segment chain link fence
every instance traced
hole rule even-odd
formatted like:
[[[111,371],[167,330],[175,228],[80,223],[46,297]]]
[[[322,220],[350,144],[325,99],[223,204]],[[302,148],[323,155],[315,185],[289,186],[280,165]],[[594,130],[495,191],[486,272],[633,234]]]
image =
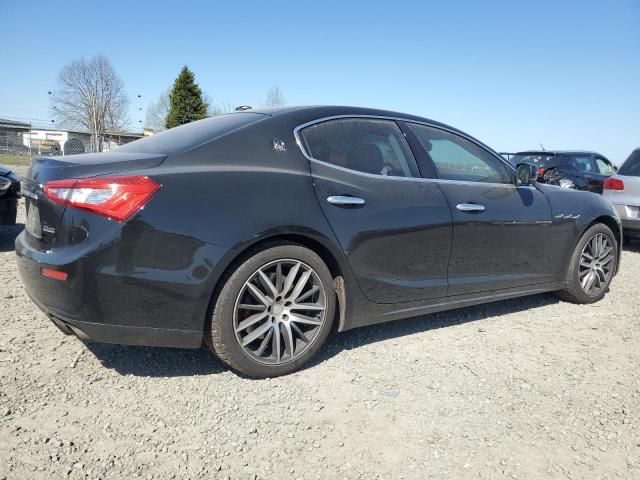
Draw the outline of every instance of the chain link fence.
[[[0,165],[29,165],[33,156],[62,156],[96,152],[102,152],[109,151],[120,145],[136,140],[143,136],[138,134],[117,133],[94,136],[87,132],[78,132],[61,129],[46,127],[36,122],[26,122],[0,118]]]

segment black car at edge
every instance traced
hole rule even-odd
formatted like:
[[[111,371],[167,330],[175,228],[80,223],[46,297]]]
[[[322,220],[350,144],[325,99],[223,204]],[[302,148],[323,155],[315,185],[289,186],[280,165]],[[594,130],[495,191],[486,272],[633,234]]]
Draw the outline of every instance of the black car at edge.
[[[586,151],[531,151],[519,152],[510,156],[510,162],[515,165],[519,163],[534,163],[538,168],[538,182],[550,184],[573,189],[590,191],[596,193],[602,194],[605,180],[616,172],[616,167],[604,156],[596,152]]]
[[[334,325],[342,330],[481,303],[554,290],[573,303],[592,303],[603,297],[618,267],[622,226],[610,203],[598,195],[536,183],[536,167],[528,163],[514,167],[488,147],[456,129],[421,117],[372,109],[344,107],[295,107],[238,112],[202,120],[127,144],[110,153],[35,158],[21,189],[27,200],[26,230],[15,240],[19,270],[29,295],[63,332],[88,340],[125,344],[199,348],[203,340],[219,358],[243,374],[256,377],[276,376],[296,370],[319,349]]]
[[[14,225],[16,221],[18,196],[20,191],[20,178],[10,170],[1,166],[0,167],[0,225]]]

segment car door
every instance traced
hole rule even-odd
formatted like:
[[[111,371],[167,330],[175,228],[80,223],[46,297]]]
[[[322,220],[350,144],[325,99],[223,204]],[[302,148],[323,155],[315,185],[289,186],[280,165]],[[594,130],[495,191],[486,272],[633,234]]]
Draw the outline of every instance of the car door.
[[[311,174],[319,203],[340,244],[346,255],[361,290],[369,300],[378,303],[398,303],[441,297],[446,294],[448,265],[451,239],[451,216],[446,199],[436,184],[420,178],[415,160],[404,136],[394,121],[374,118],[336,118],[296,128],[299,144],[310,161]]]
[[[516,187],[512,168],[479,143],[452,131],[422,124],[408,123],[408,127],[416,136],[427,158],[435,168],[437,183],[445,195],[451,208],[453,224],[452,247],[448,271],[448,295],[460,295],[550,282],[558,279],[561,254],[553,249],[553,230],[550,205],[544,194],[533,186]]]

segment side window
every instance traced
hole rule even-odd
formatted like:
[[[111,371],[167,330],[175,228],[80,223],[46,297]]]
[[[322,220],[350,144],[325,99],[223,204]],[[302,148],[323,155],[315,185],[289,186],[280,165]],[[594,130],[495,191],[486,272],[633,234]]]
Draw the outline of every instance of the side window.
[[[418,124],[407,123],[416,135],[420,143],[432,160],[441,179],[453,180],[512,184],[513,180],[506,167],[502,162],[484,149],[464,138],[446,131]]]
[[[300,135],[304,148],[310,157],[327,163],[357,171],[371,174],[401,177],[419,177],[415,160],[404,136],[395,122],[386,120],[378,120],[362,118],[354,119],[346,118],[326,121],[312,125],[301,130]]]
[[[596,157],[595,160],[596,165],[598,172],[602,175],[606,176],[610,176],[614,174],[615,173],[611,164],[606,161],[602,158]]]
[[[577,157],[572,157],[569,161],[569,165],[580,172],[589,173],[593,172],[594,168],[593,166],[591,157],[585,156],[579,156],[581,157],[575,156]]]

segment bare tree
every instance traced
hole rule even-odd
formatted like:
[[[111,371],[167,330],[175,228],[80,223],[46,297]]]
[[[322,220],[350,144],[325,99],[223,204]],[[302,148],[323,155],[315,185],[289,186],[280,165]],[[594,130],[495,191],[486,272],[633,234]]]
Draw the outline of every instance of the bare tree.
[[[265,102],[265,106],[283,106],[287,103],[281,90],[278,86],[272,86],[267,92]]]
[[[89,59],[81,58],[66,65],[59,71],[56,88],[52,95],[52,109],[54,114],[65,127],[82,131],[88,131],[91,135],[92,151],[101,151],[101,137],[106,133],[116,133],[123,132],[128,125],[127,115],[129,103],[122,81],[108,59],[102,55],[97,55]]]
[[[145,126],[152,129],[156,133],[166,129],[166,118],[170,107],[169,98],[169,90],[165,90],[159,97],[157,101],[151,103],[147,109],[145,122]]]
[[[209,101],[209,106],[207,114],[209,116],[215,116],[233,112],[235,111],[235,105],[228,103],[214,104]]]

